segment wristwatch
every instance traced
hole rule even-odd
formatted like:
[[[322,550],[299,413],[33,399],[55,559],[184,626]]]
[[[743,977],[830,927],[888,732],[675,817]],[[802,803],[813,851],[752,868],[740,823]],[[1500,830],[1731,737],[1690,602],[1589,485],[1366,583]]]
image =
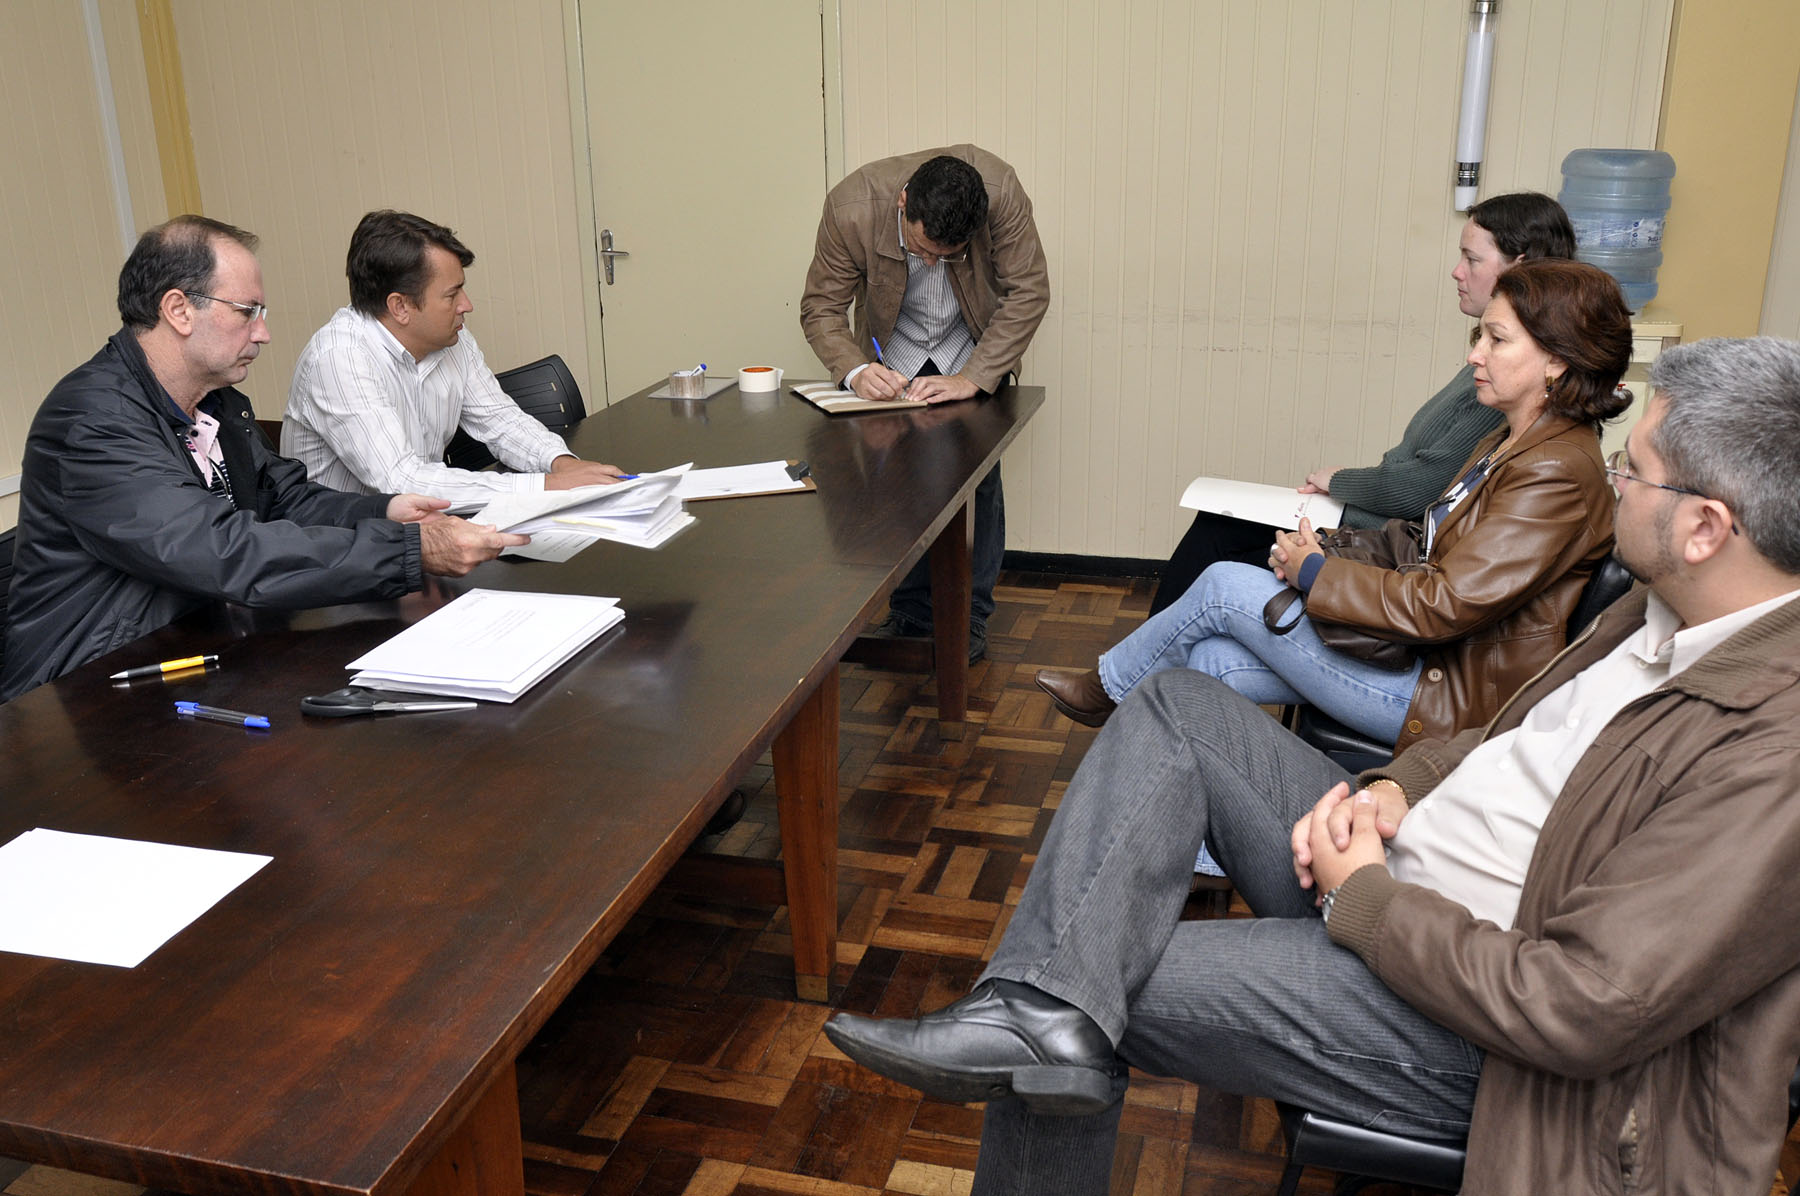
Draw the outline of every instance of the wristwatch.
[[[1320,908],[1321,921],[1328,926],[1329,920],[1335,900],[1342,886],[1340,882],[1339,886],[1335,887],[1324,895]]]

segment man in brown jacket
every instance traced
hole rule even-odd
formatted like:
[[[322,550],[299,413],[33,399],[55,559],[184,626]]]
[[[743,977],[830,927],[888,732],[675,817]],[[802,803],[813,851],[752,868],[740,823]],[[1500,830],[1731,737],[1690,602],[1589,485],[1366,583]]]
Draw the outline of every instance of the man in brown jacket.
[[[834,381],[869,399],[909,398],[928,403],[962,400],[994,391],[1018,366],[1050,302],[1048,271],[1028,197],[1010,165],[977,146],[965,144],[878,160],[850,174],[827,195],[801,303],[801,323],[807,339]],[[975,493],[970,661],[980,658],[1004,545],[1003,494],[997,465]],[[924,636],[931,628],[928,567],[923,560],[893,594],[887,633]]]
[[[1615,460],[1617,555],[1646,585],[1609,610],[1483,729],[1416,745],[1353,792],[1347,777],[1210,677],[1172,670],[1132,696],[1103,732],[1069,788],[996,956],[971,996],[919,1019],[833,1018],[827,1032],[851,1057],[943,1100],[989,1100],[976,1192],[1105,1193],[1128,1064],[1233,1091],[1273,1096],[1361,1124],[1422,1137],[1469,1138],[1464,1192],[1767,1192],[1784,1132],[1787,1086],[1800,1041],[1800,627],[1800,343],[1763,339],[1702,342],[1667,353],[1652,370],[1652,404]],[[1225,922],[1178,922],[1193,852],[1204,840],[1260,917]]]

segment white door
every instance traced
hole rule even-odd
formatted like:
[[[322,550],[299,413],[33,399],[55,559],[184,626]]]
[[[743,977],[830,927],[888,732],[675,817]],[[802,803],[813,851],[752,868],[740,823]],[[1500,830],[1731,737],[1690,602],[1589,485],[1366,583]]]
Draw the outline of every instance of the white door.
[[[615,250],[612,283],[601,282],[606,398],[614,402],[678,370],[704,362],[716,377],[750,364],[776,365],[801,378],[824,375],[799,330],[799,298],[827,183],[825,130],[823,24],[819,0],[580,0],[579,11],[597,239],[609,232]]]

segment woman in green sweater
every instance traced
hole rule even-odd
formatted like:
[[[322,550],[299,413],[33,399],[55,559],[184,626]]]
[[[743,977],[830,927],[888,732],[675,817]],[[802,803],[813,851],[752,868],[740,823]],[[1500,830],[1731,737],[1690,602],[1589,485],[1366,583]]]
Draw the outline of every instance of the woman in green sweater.
[[[1502,421],[1498,413],[1476,402],[1472,366],[1465,366],[1412,416],[1400,441],[1373,467],[1319,468],[1308,475],[1300,493],[1328,493],[1346,503],[1341,522],[1346,527],[1376,527],[1389,518],[1414,518],[1442,493],[1478,441]],[[1452,273],[1462,314],[1478,319],[1491,296],[1495,280],[1504,269],[1521,260],[1574,257],[1574,230],[1561,206],[1548,195],[1528,192],[1497,195],[1472,207],[1462,232],[1458,264]],[[1161,574],[1149,614],[1154,616],[1182,595],[1206,567],[1221,560],[1263,565],[1275,528],[1200,511]]]

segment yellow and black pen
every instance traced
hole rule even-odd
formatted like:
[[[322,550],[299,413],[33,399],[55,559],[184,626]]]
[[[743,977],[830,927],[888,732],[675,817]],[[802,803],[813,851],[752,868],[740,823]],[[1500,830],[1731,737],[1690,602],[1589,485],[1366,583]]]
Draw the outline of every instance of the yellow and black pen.
[[[196,656],[127,669],[110,675],[110,680],[128,680],[161,675],[186,669],[203,667],[208,668],[218,666],[220,656],[213,654]]]

